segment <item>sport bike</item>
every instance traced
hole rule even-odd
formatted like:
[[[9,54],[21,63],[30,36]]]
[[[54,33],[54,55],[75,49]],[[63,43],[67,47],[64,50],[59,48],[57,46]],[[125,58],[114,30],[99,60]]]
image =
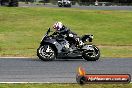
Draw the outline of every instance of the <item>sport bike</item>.
[[[61,59],[66,58],[72,58],[77,59],[79,58],[84,59],[88,61],[95,61],[99,59],[100,57],[100,52],[99,48],[94,45],[91,43],[93,39],[93,35],[83,35],[82,37],[78,37],[79,41],[80,41],[84,44],[80,45],[74,42],[76,41],[72,41],[72,37],[70,42],[69,40],[70,38],[71,37],[60,35],[59,33],[55,35],[51,34],[49,33],[51,33],[50,28],[49,28],[46,33],[43,37],[40,43],[40,45],[38,49],[37,50],[37,55],[39,58],[40,59],[44,61],[50,61],[61,58]],[[71,35],[70,33],[69,35]]]

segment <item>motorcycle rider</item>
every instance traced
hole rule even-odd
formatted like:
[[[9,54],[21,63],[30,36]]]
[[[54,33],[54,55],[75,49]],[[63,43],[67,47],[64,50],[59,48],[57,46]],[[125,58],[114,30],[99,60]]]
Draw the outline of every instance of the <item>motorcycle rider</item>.
[[[83,44],[83,42],[79,39],[81,38],[77,37],[77,34],[69,30],[71,29],[68,28],[60,22],[55,22],[53,26],[53,28],[54,28],[56,32],[53,33],[53,35],[57,34],[58,33],[63,36],[67,35],[66,36],[66,40],[71,44],[69,45],[74,44],[77,46],[82,46]]]

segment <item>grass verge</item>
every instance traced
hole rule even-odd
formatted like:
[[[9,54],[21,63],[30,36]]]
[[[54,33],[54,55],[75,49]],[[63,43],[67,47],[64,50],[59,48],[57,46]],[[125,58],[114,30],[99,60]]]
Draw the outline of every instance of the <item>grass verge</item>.
[[[101,50],[101,56],[104,57],[132,57],[132,34],[131,29],[132,31],[132,24],[131,26],[132,20],[132,12],[130,11],[114,11],[94,10],[85,10],[66,8],[15,8],[1,7],[0,10],[0,56],[18,56],[35,57],[36,55],[36,49],[38,48],[41,38],[47,29],[48,27],[52,27],[51,25],[56,21],[61,21],[75,32],[81,36],[81,35],[86,34],[94,34],[94,41],[93,43],[99,46]]]
[[[83,86],[76,84],[0,84],[0,88],[131,88],[132,86],[132,84],[93,84],[81,85]]]

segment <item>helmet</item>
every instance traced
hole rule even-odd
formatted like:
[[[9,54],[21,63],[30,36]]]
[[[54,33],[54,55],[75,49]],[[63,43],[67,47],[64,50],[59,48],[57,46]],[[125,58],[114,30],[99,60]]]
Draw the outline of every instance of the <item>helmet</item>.
[[[57,30],[57,31],[61,31],[60,30],[63,26],[64,25],[60,22],[56,22],[53,26],[53,28]]]

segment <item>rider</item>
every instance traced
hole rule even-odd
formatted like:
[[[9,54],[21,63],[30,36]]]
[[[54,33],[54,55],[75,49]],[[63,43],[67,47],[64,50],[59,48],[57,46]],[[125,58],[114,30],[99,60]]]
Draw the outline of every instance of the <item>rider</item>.
[[[67,39],[71,46],[71,43],[73,43],[78,46],[84,45],[83,44],[83,42],[78,38],[76,33],[71,32],[70,29],[69,29],[64,25],[60,22],[55,22],[57,23],[54,23],[53,27],[56,31],[54,34],[58,33],[62,35],[66,35],[67,36],[66,41]]]

